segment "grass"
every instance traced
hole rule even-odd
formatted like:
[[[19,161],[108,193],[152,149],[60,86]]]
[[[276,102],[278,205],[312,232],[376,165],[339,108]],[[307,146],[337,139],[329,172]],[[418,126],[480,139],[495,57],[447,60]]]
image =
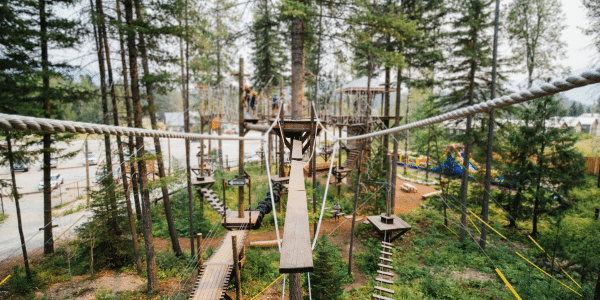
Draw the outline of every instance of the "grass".
[[[1,223],[8,218],[9,215],[4,213],[0,213],[0,223]]]
[[[576,148],[581,152],[584,157],[596,157],[600,156],[600,137],[592,137],[590,138],[578,141],[575,145]]]

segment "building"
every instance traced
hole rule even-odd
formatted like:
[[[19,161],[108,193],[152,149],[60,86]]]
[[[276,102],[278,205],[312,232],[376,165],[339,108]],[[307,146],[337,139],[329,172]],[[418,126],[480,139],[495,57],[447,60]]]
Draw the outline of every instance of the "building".
[[[165,112],[165,125],[168,131],[184,132],[184,116],[183,112]],[[199,113],[191,111],[190,114],[190,126],[192,126],[199,121]]]

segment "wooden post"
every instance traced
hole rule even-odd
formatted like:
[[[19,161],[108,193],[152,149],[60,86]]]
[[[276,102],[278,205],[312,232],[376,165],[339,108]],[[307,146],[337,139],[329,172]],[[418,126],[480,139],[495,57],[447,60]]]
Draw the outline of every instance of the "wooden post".
[[[289,299],[292,300],[301,300],[303,299],[302,294],[301,282],[300,277],[300,273],[290,273],[289,276]]]
[[[227,213],[226,196],[226,188],[227,184],[225,180],[225,178],[224,179],[223,177],[222,182],[223,202],[224,208],[223,207],[224,213],[224,225],[226,228],[227,222]]]
[[[199,271],[202,267],[203,263],[203,257],[202,244],[203,240],[202,233],[198,233],[197,236],[197,241],[198,249],[197,251],[198,255],[198,259],[199,263],[198,265],[198,269]]]
[[[355,222],[356,216],[357,204],[360,191],[360,186],[361,174],[363,154],[364,148],[364,144],[361,148],[359,156],[358,165],[358,172],[356,188],[355,195],[353,212],[351,228],[351,238],[349,252],[349,256],[348,275],[351,275],[352,255],[354,235]]]
[[[249,186],[249,197],[248,195],[249,205],[248,207],[249,211],[249,224],[248,228],[251,229],[251,225],[252,209],[252,204],[251,206],[252,200],[251,202],[252,196],[251,194],[252,190],[252,183],[251,178],[248,178]]]
[[[242,299],[241,292],[241,282],[239,266],[239,259],[237,251],[237,236],[234,235],[230,238],[232,238],[232,248],[233,254],[234,270],[236,281],[236,298],[237,300],[241,300]]]
[[[239,58],[239,72],[238,76],[239,84],[239,101],[238,105],[239,111],[239,135],[244,137],[244,111],[243,107],[244,99],[244,62],[243,58]],[[238,175],[240,178],[244,178],[244,140],[239,140],[239,155]],[[238,201],[238,218],[244,218],[244,186],[239,186]]]
[[[285,176],[284,167],[284,140],[281,138],[285,135],[282,131],[279,137],[280,141],[279,142],[279,174],[280,178]],[[283,100],[283,78],[281,78],[280,100],[281,101],[280,110],[280,123],[282,126],[284,121],[285,115],[285,106]]]

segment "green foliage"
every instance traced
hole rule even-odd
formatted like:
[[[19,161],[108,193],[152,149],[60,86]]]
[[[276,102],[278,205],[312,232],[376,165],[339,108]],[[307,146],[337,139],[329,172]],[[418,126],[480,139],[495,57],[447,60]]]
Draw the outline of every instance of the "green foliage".
[[[12,292],[24,296],[29,294],[36,289],[42,288],[45,286],[37,272],[32,270],[32,278],[27,278],[24,267],[20,266],[15,266],[12,271],[11,276],[7,283],[6,283],[9,287]]]
[[[187,188],[182,188],[181,190],[175,191],[171,197],[171,205],[174,221],[176,231],[178,236],[183,237],[189,237],[190,232],[189,219],[189,205],[187,193]],[[195,193],[192,199],[192,204],[194,208],[194,231],[197,233],[201,233],[206,237],[209,233],[213,222],[216,222],[213,219],[205,218],[205,214],[200,205],[200,199]],[[164,207],[161,205],[156,205],[152,207],[152,216],[153,232],[155,236],[162,238],[169,238],[168,225],[165,217],[164,216]],[[207,203],[204,203],[204,209],[211,209]]]
[[[366,251],[356,252],[354,256],[356,265],[359,270],[364,273],[372,275],[375,274],[378,269],[379,257],[380,256],[378,251],[374,249],[381,248],[379,240],[373,238],[369,238],[363,241],[362,243]]]
[[[4,213],[0,213],[0,223],[1,223],[8,218],[9,215]]]
[[[246,251],[246,262],[241,270],[242,292],[245,295],[253,296],[260,292],[269,284],[279,276],[279,253],[276,248],[271,249],[251,248]]]
[[[339,248],[331,244],[326,236],[322,236],[317,243],[314,256],[314,270],[311,276],[311,285],[312,297],[317,300],[322,299],[344,299],[342,284],[351,282],[352,278],[348,276],[347,271],[348,264],[342,258]]]

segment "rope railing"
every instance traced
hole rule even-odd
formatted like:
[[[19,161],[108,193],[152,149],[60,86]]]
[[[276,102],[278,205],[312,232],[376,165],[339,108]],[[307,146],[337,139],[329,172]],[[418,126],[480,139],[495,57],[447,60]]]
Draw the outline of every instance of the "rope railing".
[[[224,140],[261,140],[261,137],[253,137],[231,136],[224,135],[216,136],[206,134],[186,133],[128,127],[69,121],[5,114],[0,113],[0,128],[13,131],[26,131],[28,130],[37,132],[58,133],[67,133],[65,132],[84,134],[97,134],[142,137],[172,138],[187,139],[201,139]]]
[[[525,90],[508,95],[489,100],[485,102],[458,109],[429,118],[392,128],[361,135],[343,138],[334,138],[334,140],[346,141],[351,140],[357,140],[404,131],[427,126],[476,114],[486,112],[492,109],[497,109],[533,100],[538,98],[555,94],[564,91],[600,82],[600,66],[595,66],[588,71],[585,71],[578,74],[571,75],[563,79],[556,79],[551,82],[534,86],[527,90]]]

